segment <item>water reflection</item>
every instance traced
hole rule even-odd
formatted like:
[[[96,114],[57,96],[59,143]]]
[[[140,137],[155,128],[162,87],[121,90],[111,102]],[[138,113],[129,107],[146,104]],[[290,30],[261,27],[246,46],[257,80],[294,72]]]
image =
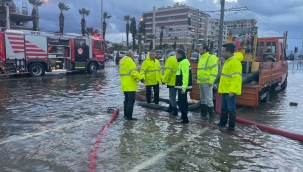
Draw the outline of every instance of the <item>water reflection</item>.
[[[64,76],[60,75],[37,78],[14,78],[6,80],[1,80],[0,91],[0,153],[7,156],[0,156],[0,171],[88,171],[89,155],[99,133],[112,114],[106,112],[107,107],[117,107],[122,109],[123,95],[120,91],[120,82],[117,68],[107,68],[104,74],[86,75],[85,74]],[[291,171],[285,164],[292,166],[295,170],[299,171],[303,168],[301,164],[302,154],[302,144],[286,138],[261,131],[255,127],[238,124],[236,133],[267,148],[271,153],[258,146],[237,137],[229,135],[216,129],[211,129],[195,124],[181,125],[174,119],[167,118],[150,115],[150,113],[156,113],[167,116],[167,113],[142,108],[135,106],[134,115],[140,119],[136,122],[123,120],[123,111],[106,131],[101,140],[97,153],[97,171],[126,171],[130,170],[139,171]],[[303,130],[298,122],[302,117],[301,100],[298,95],[300,82],[303,78],[298,74],[294,74],[288,81],[296,85],[290,84],[286,91],[273,96],[269,103],[261,105],[259,109],[244,108],[238,115],[261,123],[291,130]],[[200,117],[199,112],[189,113],[190,119],[208,123],[209,121]],[[288,107],[289,100],[300,102],[298,107]],[[163,90],[160,95],[167,99],[167,91]]]

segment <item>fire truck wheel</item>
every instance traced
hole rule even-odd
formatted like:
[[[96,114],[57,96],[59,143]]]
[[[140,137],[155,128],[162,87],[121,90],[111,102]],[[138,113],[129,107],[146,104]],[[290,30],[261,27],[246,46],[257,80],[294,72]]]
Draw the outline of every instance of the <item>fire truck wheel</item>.
[[[96,73],[98,68],[97,65],[97,63],[93,62],[92,61],[89,65],[88,69],[88,73]]]
[[[32,76],[36,77],[40,76],[44,76],[45,74],[45,67],[40,63],[34,63],[32,64],[31,64],[29,68],[29,72]]]

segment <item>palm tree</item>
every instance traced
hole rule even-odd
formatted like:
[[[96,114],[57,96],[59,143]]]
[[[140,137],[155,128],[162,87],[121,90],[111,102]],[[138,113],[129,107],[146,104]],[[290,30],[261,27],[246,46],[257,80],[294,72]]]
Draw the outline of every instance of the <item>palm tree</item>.
[[[28,0],[31,5],[33,5],[32,14],[31,16],[33,17],[33,29],[34,31],[38,31],[38,18],[36,10],[38,9],[35,9],[39,6],[40,6],[45,2],[42,0]]]
[[[127,43],[127,47],[129,47],[129,35],[130,27],[129,22],[131,17],[129,16],[131,15],[128,15],[124,16],[124,21],[126,21],[127,22],[126,27],[126,35]]]
[[[7,13],[6,8],[5,6],[7,2],[11,2],[13,0],[1,0],[0,3],[1,1],[0,12],[1,10],[0,15],[0,27],[7,27],[6,25]]]
[[[63,33],[64,27],[64,18],[63,11],[68,11],[70,9],[69,6],[68,7],[65,3],[61,2],[58,4],[58,6],[61,12],[60,13],[59,18],[60,32],[61,33]]]
[[[88,10],[84,8],[80,9],[79,10],[79,14],[82,15],[81,24],[81,31],[83,36],[85,36],[86,31],[85,27],[86,29],[86,22],[84,16],[88,16],[90,14],[90,10]]]
[[[132,43],[133,47],[132,45],[132,49],[134,52],[135,43],[135,39],[137,32],[136,24],[136,20],[133,16],[131,19],[130,30],[132,34],[133,42]]]
[[[105,40],[105,36],[107,24],[106,23],[106,19],[109,19],[113,16],[109,15],[107,14],[109,13],[105,12],[103,14],[103,40]]]
[[[161,31],[160,34],[160,50],[162,48],[162,44],[163,34],[163,29],[167,28],[164,26],[160,26]]]
[[[175,51],[176,49],[176,41],[180,39],[176,36],[170,39],[174,41],[173,47]]]
[[[153,40],[156,39],[156,36],[152,34],[147,35],[147,38],[150,39],[150,50],[153,49]]]
[[[99,33],[99,30],[95,29],[92,27],[87,27],[86,30],[87,34],[90,35],[95,35]]]

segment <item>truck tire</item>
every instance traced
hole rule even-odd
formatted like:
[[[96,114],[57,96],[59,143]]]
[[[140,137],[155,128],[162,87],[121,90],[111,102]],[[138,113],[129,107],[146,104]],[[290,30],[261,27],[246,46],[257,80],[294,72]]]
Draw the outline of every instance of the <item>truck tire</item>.
[[[281,86],[281,90],[282,90],[286,89],[287,85],[287,76],[286,78]]]
[[[88,73],[96,73],[98,68],[97,63],[95,62],[91,62],[88,67]]]
[[[262,100],[261,98],[260,102],[269,102],[270,93],[271,87],[268,87],[267,89],[266,87],[264,93],[266,93],[266,95]]]
[[[45,67],[40,63],[34,63],[30,65],[29,70],[30,75],[36,77],[40,76],[44,76],[45,74]]]

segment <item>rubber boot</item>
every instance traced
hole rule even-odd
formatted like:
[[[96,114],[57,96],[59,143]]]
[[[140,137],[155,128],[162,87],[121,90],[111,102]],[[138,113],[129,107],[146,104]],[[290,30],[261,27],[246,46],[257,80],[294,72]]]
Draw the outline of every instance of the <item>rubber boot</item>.
[[[170,113],[173,112],[173,109],[170,103],[168,109],[165,110],[165,111]]]
[[[211,117],[209,118],[213,118],[214,116],[214,107],[207,107],[209,116]]]
[[[205,104],[201,104],[201,116],[207,116],[207,105]]]
[[[126,113],[127,105],[128,104],[124,103],[124,116],[126,119]]]
[[[137,120],[137,119],[132,117],[133,111],[134,103],[128,103],[126,110],[126,119],[129,120]]]
[[[226,129],[229,131],[234,131],[235,130],[236,116],[236,112],[229,112],[229,127]]]
[[[228,111],[225,109],[223,109],[221,110],[220,121],[217,125],[217,126],[221,127],[225,127],[227,123],[228,117]]]
[[[172,107],[173,110],[172,113],[173,116],[178,116],[178,111],[177,107]]]

